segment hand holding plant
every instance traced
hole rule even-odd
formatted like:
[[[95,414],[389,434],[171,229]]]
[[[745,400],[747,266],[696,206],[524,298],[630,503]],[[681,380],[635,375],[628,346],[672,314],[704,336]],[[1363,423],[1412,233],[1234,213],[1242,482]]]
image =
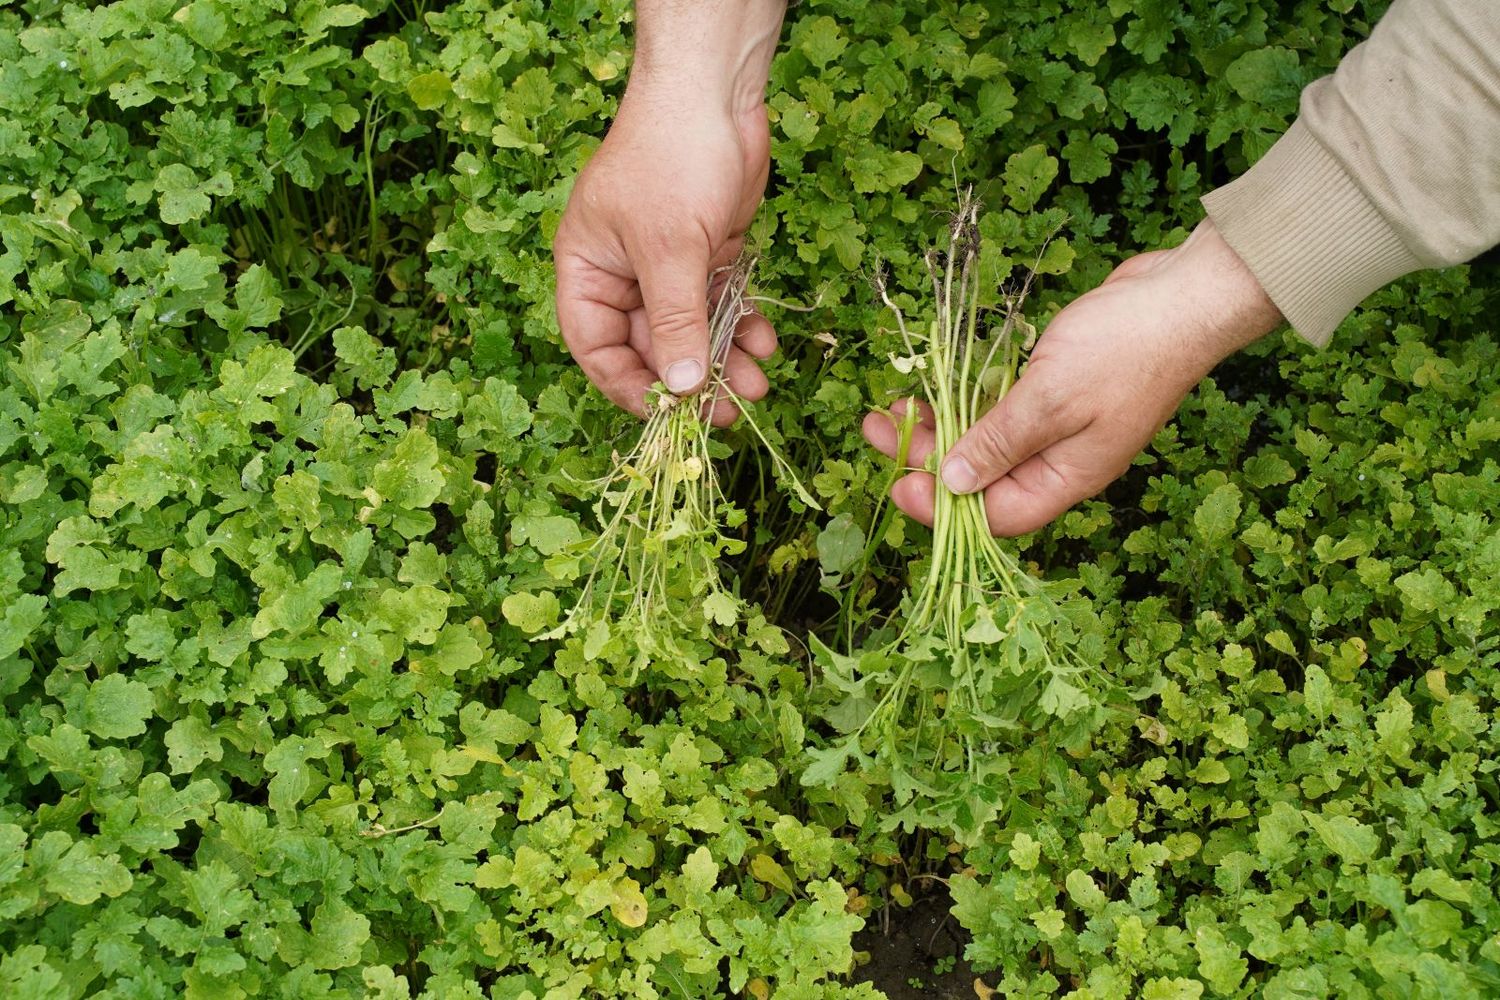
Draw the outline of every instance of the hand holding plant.
[[[1203,221],[1185,243],[1174,249],[1139,255],[1121,264],[1099,287],[1078,298],[1051,321],[1013,388],[943,455],[940,471],[947,489],[962,495],[983,490],[989,527],[995,534],[1013,536],[1036,530],[1116,479],[1178,408],[1184,397],[1219,361],[1262,336],[1280,322],[1280,315],[1249,271],[1208,221]],[[891,496],[904,511],[926,524],[932,524],[936,489],[934,474],[916,470],[896,482]],[[874,412],[864,422],[865,438],[890,457],[898,453],[900,405],[895,416]],[[910,441],[909,467],[921,469],[938,440],[930,408],[923,405]]]
[[[701,390],[710,376],[709,323],[703,289],[705,275],[736,260],[763,193],[769,169],[769,136],[763,92],[785,4],[773,0],[685,5],[660,2],[639,4],[636,66],[613,127],[576,184],[555,240],[558,319],[565,342],[586,374],[614,403],[645,418],[648,392],[658,380],[679,396]],[[771,325],[754,312],[743,319],[723,369],[736,395],[751,401],[761,398],[769,386],[753,359],[769,357],[777,343]],[[714,406],[713,423],[732,423],[738,410],[723,399]]]

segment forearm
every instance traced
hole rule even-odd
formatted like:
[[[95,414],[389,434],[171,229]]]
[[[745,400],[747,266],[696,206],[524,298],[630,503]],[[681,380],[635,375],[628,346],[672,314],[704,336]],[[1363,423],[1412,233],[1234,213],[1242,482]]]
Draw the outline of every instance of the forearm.
[[[761,106],[786,7],[784,0],[638,0],[635,59],[626,100],[659,104],[700,106],[706,102],[734,114]]]
[[[1371,291],[1412,270],[1461,262],[1500,242],[1500,16],[1491,0],[1398,0],[1367,41],[1349,52],[1334,75],[1315,82],[1304,91],[1298,123],[1244,177],[1204,198],[1204,205],[1228,243],[1242,256],[1296,330],[1314,343],[1325,344],[1341,318]]]

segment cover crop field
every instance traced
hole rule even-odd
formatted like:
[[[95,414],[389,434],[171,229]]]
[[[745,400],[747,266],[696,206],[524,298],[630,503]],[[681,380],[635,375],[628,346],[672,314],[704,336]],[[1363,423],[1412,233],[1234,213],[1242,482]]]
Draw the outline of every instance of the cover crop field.
[[[859,435],[864,413],[934,386],[975,407],[979,370],[921,367],[882,296],[924,330],[937,318],[922,254],[946,243],[963,187],[975,186],[973,309],[1012,318],[1015,346],[1130,253],[1179,244],[1202,214],[1198,196],[1246,169],[1292,121],[1302,85],[1328,72],[1385,9],[1380,0],[1021,0],[1004,3],[805,1],[789,14],[770,83],[772,179],[753,233],[749,292],[780,332],[767,398],[731,429],[707,432],[686,412],[651,425],[681,460],[647,483],[640,425],[594,391],[561,347],[549,248],[574,177],[603,137],[629,68],[632,6],[624,1],[134,0],[97,4],[30,0],[0,10],[0,998],[643,998],[1462,998],[1500,995],[1500,378],[1495,259],[1402,280],[1364,303],[1323,352],[1282,330],[1214,371],[1120,481],[1041,531],[1011,542],[966,535],[982,574],[884,502],[892,468]],[[881,961],[886,932],[963,948],[893,974]],[[662,581],[637,604],[609,567]],[[1007,594],[994,604],[954,600],[965,579]],[[974,336],[950,316],[948,357]],[[611,533],[613,510],[651,511]]]

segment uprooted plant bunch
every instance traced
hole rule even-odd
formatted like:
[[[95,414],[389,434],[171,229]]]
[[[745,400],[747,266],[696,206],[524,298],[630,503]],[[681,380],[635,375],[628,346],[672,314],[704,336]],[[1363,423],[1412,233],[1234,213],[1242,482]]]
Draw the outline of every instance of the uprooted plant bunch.
[[[983,493],[960,495],[949,492],[939,480],[935,490],[931,556],[920,564],[898,611],[865,649],[844,656],[813,640],[827,679],[844,697],[826,715],[844,737],[815,754],[803,782],[831,786],[850,764],[887,770],[898,801],[941,800],[950,815],[955,800],[966,801],[992,765],[986,747],[1006,734],[1022,735],[1048,721],[1051,733],[1063,733],[1096,710],[1100,635],[1086,601],[1071,598],[1067,587],[1040,581],[989,530]],[[1004,296],[995,312],[982,309],[978,203],[966,194],[949,230],[946,247],[926,255],[932,290],[932,318],[924,330],[909,321],[880,278],[877,291],[893,317],[908,357],[895,359],[899,371],[916,375],[929,406],[935,445],[924,467],[935,472],[945,453],[1014,385],[1034,333],[1021,312],[1032,278]],[[905,473],[919,410],[910,398],[901,417],[896,476]],[[957,827],[976,830],[985,817],[959,811]]]
[[[638,440],[626,455],[614,454],[609,472],[589,485],[599,492],[595,510],[601,530],[586,549],[587,575],[577,604],[548,638],[582,633],[586,657],[605,651],[614,636],[626,636],[632,677],[651,663],[690,668],[700,654],[689,647],[739,623],[748,613],[743,599],[725,587],[719,559],[744,551],[744,542],[731,532],[745,523],[746,514],[724,495],[715,463],[729,455],[729,448],[715,437],[709,414],[716,400],[728,400],[738,408],[741,420],[766,449],[777,471],[807,507],[819,508],[755,418],[751,405],[732,390],[724,371],[737,328],[758,301],[747,290],[755,259],[744,257],[716,271],[709,278],[709,377],[699,397],[676,397],[659,384]]]

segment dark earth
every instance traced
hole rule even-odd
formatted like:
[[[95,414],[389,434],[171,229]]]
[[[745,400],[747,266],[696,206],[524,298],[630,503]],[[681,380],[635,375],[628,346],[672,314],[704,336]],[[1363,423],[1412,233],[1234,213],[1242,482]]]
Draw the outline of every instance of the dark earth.
[[[917,896],[910,907],[891,905],[886,913],[876,912],[853,941],[855,951],[869,953],[870,961],[856,970],[852,981],[873,983],[891,1000],[976,1000],[975,979],[979,978],[962,956],[970,936],[949,913],[952,903],[945,890]],[[956,958],[952,970],[940,975],[934,971],[935,964]]]

